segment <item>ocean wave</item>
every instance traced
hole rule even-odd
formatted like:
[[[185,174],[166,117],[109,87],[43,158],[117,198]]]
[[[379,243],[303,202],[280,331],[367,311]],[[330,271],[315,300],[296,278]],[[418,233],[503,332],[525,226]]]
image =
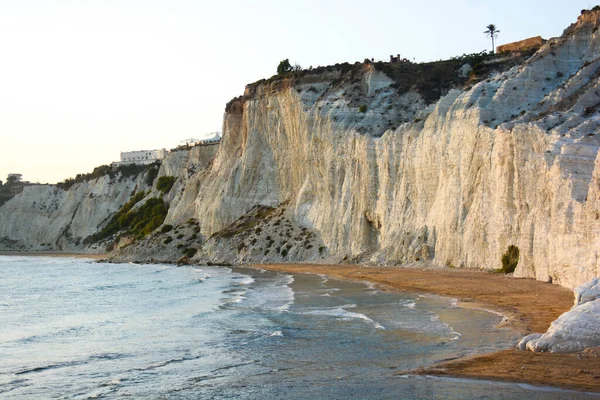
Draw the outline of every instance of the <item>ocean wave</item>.
[[[374,290],[378,289],[376,287],[376,283],[369,281],[365,281],[363,282],[367,287],[369,289]]]
[[[36,342],[45,341],[49,339],[49,338],[67,336],[75,336],[79,335],[84,332],[90,332],[90,326],[69,326],[71,327],[60,328],[56,328],[48,332],[38,333],[23,337],[12,339],[16,342],[24,344],[32,343]]]
[[[344,321],[357,320],[362,320],[372,324],[375,328],[380,329],[386,329],[382,325],[376,322],[364,314],[345,310],[344,308],[354,308],[357,306],[354,304],[348,304],[340,306],[328,308],[322,308],[300,312],[299,314],[304,315],[312,315],[333,317]]]
[[[131,282],[128,283],[119,284],[107,285],[95,286],[91,288],[87,289],[90,291],[95,291],[116,290],[134,288],[138,284]]]
[[[25,368],[14,373],[16,375],[23,375],[33,373],[42,372],[48,370],[54,369],[74,366],[79,365],[86,363],[86,361],[68,361],[66,362],[61,362],[32,367]]]
[[[145,367],[134,368],[133,370],[140,371],[146,371],[164,367],[170,364],[179,363],[181,363],[187,361],[199,359],[203,356],[199,355],[197,356],[190,356],[170,359],[163,361],[159,361],[149,365]]]
[[[411,300],[402,300],[398,303],[402,306],[409,309],[413,309],[417,306],[416,305],[415,301]]]
[[[287,312],[295,300],[295,295],[290,285],[294,280],[293,276],[289,275],[276,275],[278,276],[265,278],[266,282],[261,278],[258,284],[249,287],[245,296],[244,307],[249,308],[282,312]]]
[[[250,276],[245,276],[238,282],[240,286],[241,285],[249,285],[255,282],[255,280]]]
[[[121,359],[130,356],[129,354],[119,353],[102,353],[94,355],[88,357],[88,361],[95,361],[114,360]]]
[[[284,336],[282,332],[283,331],[276,331],[272,333],[268,336],[273,337],[282,337]]]

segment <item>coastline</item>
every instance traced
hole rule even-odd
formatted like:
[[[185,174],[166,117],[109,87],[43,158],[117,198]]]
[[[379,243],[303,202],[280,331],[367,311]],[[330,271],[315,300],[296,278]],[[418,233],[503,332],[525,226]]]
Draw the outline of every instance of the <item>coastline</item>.
[[[295,264],[250,264],[240,266],[286,273],[296,273],[321,274],[335,279],[372,282],[381,290],[395,290],[444,296],[456,299],[458,307],[479,309],[504,316],[504,320],[499,324],[516,330],[524,336],[534,332],[545,332],[552,321],[564,312],[570,309],[573,303],[573,294],[571,290],[552,284],[525,278],[518,278],[486,271],[428,267],[378,267],[355,265]],[[415,375],[486,380],[528,384],[536,386],[600,393],[600,348],[593,348],[579,353],[536,353],[511,349],[445,361],[426,367],[398,372],[394,375]],[[90,254],[59,252],[0,252],[0,255],[89,258],[100,260],[105,259],[108,254]]]
[[[336,279],[373,282],[383,290],[394,290],[441,295],[457,299],[459,307],[479,308],[504,315],[507,320],[502,322],[524,335],[535,332],[545,332],[552,321],[573,305],[573,294],[569,289],[532,279],[519,278],[490,272],[473,270],[425,267],[415,268],[385,267],[371,267],[355,265],[281,264],[254,264],[249,267],[287,273],[299,273],[322,274]],[[600,392],[600,348],[595,348],[577,353],[536,353],[512,349],[447,361],[414,370],[398,372],[397,375],[422,375],[499,381],[592,392]]]
[[[95,254],[83,253],[66,252],[52,251],[34,251],[30,252],[24,251],[3,251],[5,252],[0,251],[0,256],[22,256],[45,257],[59,257],[76,258],[103,259],[107,257],[108,253]]]

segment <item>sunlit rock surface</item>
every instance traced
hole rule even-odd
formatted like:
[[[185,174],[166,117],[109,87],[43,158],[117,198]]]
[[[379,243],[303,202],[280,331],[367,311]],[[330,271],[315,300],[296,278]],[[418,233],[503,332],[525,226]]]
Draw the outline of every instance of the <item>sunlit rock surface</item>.
[[[164,161],[159,174],[178,177],[172,190],[164,198],[171,204],[165,224],[173,225],[179,233],[155,233],[114,253],[116,260],[178,259],[186,255],[187,261],[230,263],[265,262],[358,262],[389,265],[429,263],[459,267],[493,269],[500,268],[502,256],[511,244],[519,247],[519,262],[514,276],[535,278],[573,288],[599,275],[600,223],[600,113],[600,53],[599,12],[586,12],[559,38],[550,39],[534,56],[511,65],[512,56],[485,63],[486,75],[482,81],[468,81],[470,66],[458,61],[451,82],[440,80],[442,65],[360,63],[318,68],[296,75],[260,81],[247,87],[244,95],[229,102],[225,111],[222,142],[212,155],[173,153]],[[0,226],[26,220],[29,213],[36,213],[39,202],[15,198],[0,209]],[[46,239],[42,228],[19,228],[2,228],[2,233],[32,245]],[[86,233],[99,229],[103,222],[99,216]],[[119,200],[125,200],[132,191],[124,186]],[[119,208],[111,205],[102,215],[106,218]],[[64,229],[69,219],[61,217],[57,227]],[[428,81],[411,84],[427,74]]]
[[[575,290],[575,304],[572,309],[566,312],[553,322],[547,332],[543,334],[534,334],[524,337],[518,344],[519,350],[530,350],[536,352],[577,352],[589,347],[600,346],[600,278],[596,278]]]

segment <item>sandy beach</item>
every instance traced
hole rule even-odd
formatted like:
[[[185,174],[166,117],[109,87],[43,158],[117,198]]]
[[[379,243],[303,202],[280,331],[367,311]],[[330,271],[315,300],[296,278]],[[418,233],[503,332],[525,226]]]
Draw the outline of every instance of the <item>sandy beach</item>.
[[[250,266],[279,272],[321,274],[337,279],[359,281],[369,281],[377,284],[381,290],[394,290],[441,295],[457,299],[459,307],[466,307],[486,309],[506,316],[505,324],[524,335],[535,332],[545,332],[552,321],[573,305],[573,294],[571,290],[559,286],[530,279],[523,279],[491,272],[462,269],[434,268],[371,267],[354,265],[282,264],[260,265]],[[397,372],[403,375],[412,374],[456,377],[526,383],[534,385],[586,391],[600,392],[600,347],[581,352],[568,354],[536,353],[513,350],[507,350],[453,360],[415,370]],[[106,258],[106,254],[88,254],[53,252],[0,252],[0,255],[20,256],[70,257],[101,259]]]
[[[90,254],[67,252],[51,252],[41,251],[37,252],[31,251],[33,252],[0,252],[0,256],[27,256],[50,257],[70,257],[79,258],[98,259],[102,259],[106,258],[109,254]]]
[[[504,314],[507,318],[507,324],[523,334],[546,331],[551,322],[573,305],[573,294],[569,289],[531,279],[521,279],[490,272],[459,269],[370,267],[351,265],[340,266],[305,264],[275,264],[271,265],[254,265],[260,268],[281,272],[323,274],[333,278],[348,280],[362,280],[374,282],[384,290],[398,290],[442,295],[457,299],[461,307],[484,308]],[[549,386],[586,391],[600,392],[600,347],[581,352],[568,354],[536,353],[513,350],[507,350],[455,360],[416,370],[399,372],[399,374],[416,374],[518,382],[541,386]]]

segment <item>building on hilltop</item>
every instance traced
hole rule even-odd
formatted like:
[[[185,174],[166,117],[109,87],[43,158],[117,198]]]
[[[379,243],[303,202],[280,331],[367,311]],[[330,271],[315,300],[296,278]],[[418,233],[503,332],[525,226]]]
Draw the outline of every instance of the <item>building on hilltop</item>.
[[[149,150],[142,150],[123,152],[120,153],[120,161],[111,163],[114,166],[133,164],[143,164],[141,165],[151,164],[155,162],[163,159],[167,156],[168,152],[164,147],[163,149]]]
[[[6,181],[3,186],[0,180],[0,205],[4,204],[4,203],[23,191],[24,187],[32,185],[32,183],[28,181],[23,181],[23,175],[16,173],[11,173],[7,175]]]
[[[213,132],[209,135],[213,135],[213,137],[197,141],[195,145],[207,145],[216,144],[220,143],[221,139],[221,132]]]
[[[181,140],[181,144],[174,149],[171,150],[173,151],[188,150],[193,147],[198,146],[204,146],[220,144],[221,138],[221,132],[210,132],[211,137],[203,139],[189,138],[182,141]]]
[[[22,174],[14,173],[9,173],[7,176],[7,182],[11,182],[16,183],[22,182]]]
[[[538,49],[547,41],[540,36],[536,36],[519,41],[506,44],[497,47],[497,53],[524,51]]]

